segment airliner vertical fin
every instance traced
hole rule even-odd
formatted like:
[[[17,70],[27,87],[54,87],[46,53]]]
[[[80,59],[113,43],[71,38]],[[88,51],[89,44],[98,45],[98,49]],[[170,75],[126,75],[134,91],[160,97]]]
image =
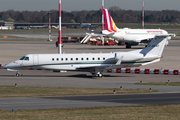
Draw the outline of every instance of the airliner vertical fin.
[[[114,21],[109,13],[107,9],[103,9],[104,13],[104,18],[106,31],[107,30],[110,32],[117,32],[117,28],[118,29]]]

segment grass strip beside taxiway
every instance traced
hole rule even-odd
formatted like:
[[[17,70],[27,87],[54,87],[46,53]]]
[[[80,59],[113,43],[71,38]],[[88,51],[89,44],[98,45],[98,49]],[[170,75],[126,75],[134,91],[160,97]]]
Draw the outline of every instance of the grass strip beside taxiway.
[[[54,96],[66,96],[83,95],[99,95],[110,94],[114,94],[113,90],[115,90],[115,93],[118,94],[129,94],[138,93],[142,93],[159,92],[156,90],[151,90],[151,91],[148,89],[123,89],[121,90],[120,88],[118,89],[99,88],[75,88],[57,87],[42,87],[24,86],[19,87],[11,86],[0,86],[0,98],[18,97],[37,97]]]

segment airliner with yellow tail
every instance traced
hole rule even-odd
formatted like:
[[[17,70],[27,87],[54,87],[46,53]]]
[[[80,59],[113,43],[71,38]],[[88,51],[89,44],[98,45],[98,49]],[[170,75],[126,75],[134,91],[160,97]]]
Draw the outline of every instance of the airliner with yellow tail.
[[[126,44],[126,48],[131,48],[132,45],[138,45],[140,43],[148,43],[154,38],[156,37],[154,36],[164,35],[168,35],[168,32],[164,30],[160,29],[131,29],[127,28],[119,29],[116,25],[114,21],[109,13],[107,9],[102,10],[104,11],[104,16],[105,26],[106,30],[104,30],[103,29],[102,34],[112,38],[114,38],[119,41],[121,42],[125,42]],[[168,41],[166,41],[166,46],[168,43]],[[169,41],[171,39],[170,37]]]

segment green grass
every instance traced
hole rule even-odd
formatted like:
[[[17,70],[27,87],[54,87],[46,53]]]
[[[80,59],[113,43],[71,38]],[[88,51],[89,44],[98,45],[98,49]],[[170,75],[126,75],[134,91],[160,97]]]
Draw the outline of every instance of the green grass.
[[[168,82],[149,82],[147,83],[136,83],[134,84],[145,85],[167,85],[167,83]],[[169,83],[168,84],[170,86],[180,86],[180,82],[171,82]]]
[[[5,30],[0,32],[1,33],[7,34],[16,33],[48,33],[49,31],[49,29],[33,29],[27,30],[19,29],[16,29],[12,30]],[[54,30],[53,28],[52,33],[58,32],[58,30]]]
[[[97,88],[73,88],[55,87],[36,87],[26,86],[22,87],[8,86],[0,86],[0,98],[15,97],[34,97],[51,96],[65,96],[82,95],[96,95],[109,94],[113,94],[113,90],[115,89],[109,89]],[[146,93],[151,92],[147,89],[127,89],[119,90],[121,89],[116,89],[115,88],[116,94],[122,94],[139,93]],[[157,90],[152,90],[152,92],[157,92]]]
[[[49,33],[49,29],[31,29],[27,30],[19,29],[15,29],[13,30],[8,30],[0,31],[0,33],[8,34],[13,33]],[[68,28],[66,29],[62,29],[62,33],[82,33],[80,32],[84,33],[88,31],[89,30],[87,30],[80,28],[75,29],[77,28]],[[52,28],[51,33],[58,33],[58,29],[53,29]],[[99,26],[97,29],[98,30],[100,30]]]
[[[0,111],[0,119],[3,120],[22,120],[20,119],[27,120],[76,120],[124,120],[180,120],[180,105],[159,105],[157,106],[132,106],[112,107],[102,107],[82,108],[78,108],[58,109],[54,109],[34,110],[16,110],[16,108],[14,113],[13,114],[10,110],[8,111]]]

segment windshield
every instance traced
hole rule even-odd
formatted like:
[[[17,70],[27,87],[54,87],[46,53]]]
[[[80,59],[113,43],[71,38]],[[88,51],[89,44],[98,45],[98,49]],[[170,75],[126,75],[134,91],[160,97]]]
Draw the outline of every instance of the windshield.
[[[22,60],[26,57],[24,55],[23,57],[18,60]]]
[[[29,61],[29,57],[23,56],[23,57],[19,59],[22,60]]]

